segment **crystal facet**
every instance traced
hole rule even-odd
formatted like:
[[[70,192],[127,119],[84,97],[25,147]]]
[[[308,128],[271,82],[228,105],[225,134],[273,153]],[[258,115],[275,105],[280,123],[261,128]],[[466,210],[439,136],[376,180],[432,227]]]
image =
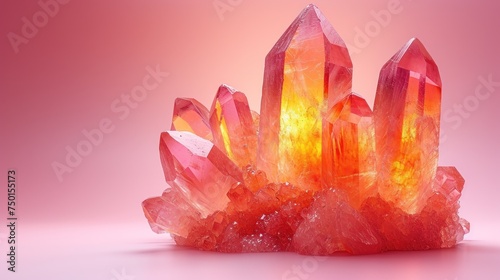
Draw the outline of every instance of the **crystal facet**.
[[[153,230],[157,233],[169,232],[175,235],[186,237],[189,233],[189,224],[201,218],[200,213],[190,204],[186,200],[175,188],[170,188],[165,190],[162,196],[150,198],[144,201],[143,204],[144,211]]]
[[[382,67],[373,112],[363,98],[351,92],[352,65],[343,41],[315,6],[309,5],[290,26],[266,58],[261,114],[251,111],[244,94],[226,85],[219,87],[210,111],[194,99],[176,99],[171,131],[163,132],[160,137],[160,157],[168,187],[161,196],[147,199],[142,203],[144,213],[153,231],[157,233],[169,232],[178,245],[219,252],[259,252],[292,251],[304,254],[327,255],[343,252],[363,254],[395,250],[419,250],[454,247],[470,231],[470,223],[458,215],[459,203],[465,181],[455,167],[438,166],[439,122],[441,106],[441,83],[436,65],[419,40],[412,39]]]
[[[182,131],[189,131],[195,134],[208,140],[212,140],[213,138],[211,129],[209,123],[209,112],[207,108],[202,104],[193,98],[177,98],[174,103],[174,112],[172,120],[171,130]]]
[[[242,93],[226,85],[220,86],[212,105],[210,113],[210,123],[213,132],[215,145],[227,154],[230,159],[236,163],[239,167],[254,164],[257,150],[257,134],[254,125],[254,121],[248,103],[246,96]]]

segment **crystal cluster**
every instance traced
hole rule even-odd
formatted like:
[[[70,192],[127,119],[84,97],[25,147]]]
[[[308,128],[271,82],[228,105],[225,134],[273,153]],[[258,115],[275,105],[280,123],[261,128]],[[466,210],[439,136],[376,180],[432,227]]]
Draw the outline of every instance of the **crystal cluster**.
[[[341,252],[356,254],[374,253],[390,250],[415,250],[451,247],[460,242],[469,230],[469,223],[458,216],[459,201],[465,180],[454,167],[438,166],[438,155],[441,97],[441,81],[436,64],[418,39],[412,39],[383,66],[380,75],[373,112],[365,100],[351,91],[352,65],[346,45],[316,6],[308,5],[285,32],[266,57],[263,90],[260,115],[250,110],[246,96],[241,92],[227,85],[220,86],[209,110],[193,98],[178,98],[175,102],[171,130],[160,135],[160,156],[166,180],[170,186],[161,196],[147,199],[143,203],[143,210],[154,232],[169,232],[177,244],[212,251],[235,252],[295,251],[303,254],[326,255]]]

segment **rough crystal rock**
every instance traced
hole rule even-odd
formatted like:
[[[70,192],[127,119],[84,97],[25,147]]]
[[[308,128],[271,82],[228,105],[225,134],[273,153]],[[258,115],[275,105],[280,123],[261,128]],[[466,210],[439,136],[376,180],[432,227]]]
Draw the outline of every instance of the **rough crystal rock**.
[[[160,157],[168,187],[161,196],[147,199],[142,204],[144,213],[153,231],[157,233],[170,233],[177,244],[205,250],[224,252],[255,252],[294,251],[302,254],[329,255],[341,252],[364,254],[395,250],[419,250],[454,247],[469,232],[470,223],[458,215],[459,203],[465,181],[455,167],[438,166],[438,156],[441,83],[437,66],[420,41],[412,39],[382,67],[373,112],[363,98],[351,92],[351,62],[343,41],[315,6],[309,5],[290,26],[266,58],[261,114],[251,111],[244,94],[226,85],[219,87],[210,111],[194,99],[179,99],[175,101],[172,130],[160,134]]]
[[[297,229],[293,239],[293,246],[297,252],[306,254],[323,255],[328,255],[336,252],[345,251],[355,254],[380,252],[382,247],[381,241],[377,232],[369,223],[365,217],[351,206],[338,190],[332,189],[328,189],[317,193],[312,205],[303,213],[304,220]]]

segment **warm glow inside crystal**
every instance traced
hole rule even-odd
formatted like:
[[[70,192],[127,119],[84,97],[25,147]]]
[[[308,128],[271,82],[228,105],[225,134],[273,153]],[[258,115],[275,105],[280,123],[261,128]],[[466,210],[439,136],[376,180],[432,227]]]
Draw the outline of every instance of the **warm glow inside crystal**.
[[[373,113],[364,99],[354,94],[350,94],[336,104],[325,118],[329,133],[323,140],[331,150],[324,153],[332,156],[324,156],[323,167],[325,179],[329,187],[333,186],[346,192],[350,201],[353,206],[358,207],[367,197],[376,195],[376,174],[375,136],[374,131]]]
[[[323,152],[322,138],[323,132],[323,118],[331,106],[351,92],[352,66],[346,46],[336,31],[316,7],[310,5],[293,22],[266,57],[261,113],[258,161],[258,168],[266,171],[271,180],[296,184],[299,188],[315,190],[320,189],[322,173],[321,166]]]
[[[441,100],[441,82],[437,66],[422,44],[418,39],[412,39],[396,54],[384,66],[381,70],[374,107],[376,138],[380,180],[379,189],[380,195],[385,199],[395,202],[397,206],[410,213],[417,213],[425,204],[425,200],[431,193],[432,181],[435,175],[438,162],[439,128]]]
[[[363,98],[351,92],[352,64],[345,44],[316,6],[310,4],[299,15],[278,41],[266,57],[263,90],[260,115],[250,109],[245,94],[225,85],[220,86],[209,111],[204,105],[192,98],[178,98],[175,102],[171,130],[160,135],[160,157],[168,187],[161,196],[147,199],[143,202],[143,211],[153,231],[159,233],[169,232],[178,245],[220,252],[248,252],[293,251],[303,254],[328,255],[340,252],[363,254],[395,250],[420,250],[452,247],[461,241],[470,228],[469,222],[458,216],[459,202],[465,181],[455,167],[438,166],[438,155],[441,103],[441,82],[437,65],[418,39],[412,39],[383,66],[380,74],[373,112]]]

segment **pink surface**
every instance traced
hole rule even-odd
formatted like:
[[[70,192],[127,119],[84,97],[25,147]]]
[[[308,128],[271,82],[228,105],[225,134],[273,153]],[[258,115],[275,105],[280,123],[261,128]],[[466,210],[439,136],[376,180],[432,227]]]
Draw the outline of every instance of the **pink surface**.
[[[498,4],[494,1],[427,1],[393,0],[340,2],[328,0],[315,2],[348,45],[354,65],[353,90],[364,96],[372,107],[380,67],[411,37],[419,37],[438,65],[443,83],[441,130],[440,165],[455,165],[466,181],[459,214],[471,222],[471,230],[463,244],[452,250],[396,253],[356,257],[335,257],[315,262],[308,257],[292,254],[261,254],[229,255],[199,252],[173,247],[168,236],[157,236],[150,231],[139,204],[144,198],[157,195],[166,187],[160,164],[158,149],[159,133],[170,128],[173,105],[175,97],[195,97],[208,108],[220,84],[226,83],[245,93],[253,110],[259,110],[265,56],[282,33],[309,1],[238,1],[234,0],[196,1],[75,1],[48,7],[50,15],[46,17],[38,1],[0,1],[0,33],[4,39],[0,41],[0,172],[5,176],[9,168],[17,169],[18,262],[18,273],[7,273],[5,261],[0,262],[0,279],[29,279],[51,275],[53,279],[123,279],[122,270],[138,279],[184,279],[205,278],[232,279],[243,273],[242,279],[306,279],[290,273],[295,265],[309,269],[308,279],[333,278],[344,279],[347,271],[354,271],[354,278],[377,277],[388,279],[497,279],[499,275],[500,248],[498,214],[500,210],[499,148],[500,136],[500,73]],[[6,224],[6,189],[4,180],[0,195],[0,221]],[[0,254],[7,257],[6,226],[0,226]],[[33,22],[33,15],[38,26],[31,30],[25,21]],[[17,38],[19,45],[11,44],[12,38]]]

